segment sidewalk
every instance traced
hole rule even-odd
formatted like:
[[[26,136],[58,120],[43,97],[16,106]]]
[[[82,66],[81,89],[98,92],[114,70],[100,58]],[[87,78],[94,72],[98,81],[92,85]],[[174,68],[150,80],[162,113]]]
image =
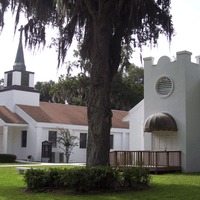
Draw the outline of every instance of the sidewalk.
[[[18,164],[12,165],[0,165],[0,167],[13,167],[28,166],[45,166],[49,165],[51,166],[66,165],[81,166],[86,166],[86,163],[48,163],[32,162],[24,161],[20,160],[16,160],[16,162],[24,163],[25,164],[21,164],[17,165]],[[30,163],[32,164],[29,164]]]

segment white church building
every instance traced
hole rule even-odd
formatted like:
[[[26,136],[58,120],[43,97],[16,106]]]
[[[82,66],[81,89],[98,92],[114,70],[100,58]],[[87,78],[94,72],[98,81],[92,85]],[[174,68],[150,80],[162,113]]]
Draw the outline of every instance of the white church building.
[[[13,154],[17,155],[17,159],[27,159],[28,154],[32,156],[32,161],[55,162],[64,162],[66,161],[63,150],[59,147],[60,145],[57,141],[59,130],[59,128],[69,129],[70,133],[78,137],[78,146],[74,147],[73,152],[70,157],[69,162],[86,162],[86,152],[88,128],[87,115],[87,108],[83,107],[43,102],[39,102],[39,91],[34,89],[34,73],[26,70],[24,59],[22,43],[22,31],[21,31],[19,44],[13,70],[5,72],[4,77],[4,88],[0,92],[0,153]],[[113,111],[112,126],[110,136],[110,146],[111,150],[128,150],[129,126],[129,122],[123,122],[122,119],[129,113],[125,111]],[[49,152],[51,148],[52,153]]]
[[[161,57],[155,66],[152,57],[144,58],[144,99],[128,112],[129,114],[123,119],[130,122],[130,127],[129,150],[166,151],[181,151],[181,162],[182,172],[200,172],[200,56],[196,57],[196,63],[191,63],[191,53],[187,51],[176,52],[178,53],[175,61],[171,62],[169,58],[165,56]]]
[[[155,66],[152,57],[144,58],[144,99],[128,112],[124,111],[113,111],[112,125],[110,139],[110,143],[111,151],[128,152],[134,151],[147,152],[170,152],[179,151],[181,154],[180,161],[183,172],[200,172],[200,57],[196,57],[196,63],[191,62],[191,53],[187,51],[177,52],[177,56],[175,61],[171,62],[169,58],[165,56],[161,57]],[[65,158],[64,153],[57,142],[59,128],[65,128],[80,139],[77,146],[73,148],[73,153],[70,157],[70,162],[86,162],[87,135],[88,131],[87,112],[87,108],[78,106],[66,105],[43,102],[39,102],[39,91],[34,89],[34,73],[26,70],[23,52],[21,32],[18,50],[15,62],[12,70],[4,73],[4,87],[0,92],[0,153],[15,154],[18,159],[27,159],[27,155],[32,155],[32,161],[59,162],[65,162]],[[50,148],[53,156],[49,157]]]

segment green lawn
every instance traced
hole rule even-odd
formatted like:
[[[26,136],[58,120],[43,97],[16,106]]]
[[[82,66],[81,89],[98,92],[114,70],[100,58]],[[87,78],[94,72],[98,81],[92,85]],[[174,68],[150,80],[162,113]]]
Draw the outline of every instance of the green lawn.
[[[0,200],[8,200],[12,199],[21,200],[36,200],[34,199],[41,200],[45,199],[52,200],[58,200],[62,199],[69,200],[93,200],[93,199],[97,200],[101,199],[108,200],[138,200],[142,199],[147,200],[164,200],[168,199],[173,200],[175,199],[198,200],[200,199],[200,173],[186,174],[176,174],[156,175],[152,175],[152,180],[151,184],[155,187],[144,191],[133,192],[109,193],[93,195],[77,195],[73,196],[69,195],[68,196],[58,195],[54,195],[49,193],[45,193],[25,194],[19,191],[26,186],[23,180],[23,175],[18,175],[18,171],[13,167],[9,168],[0,168]],[[34,166],[34,168],[47,168],[50,166]],[[57,167],[65,167],[69,168],[74,166],[54,166]]]

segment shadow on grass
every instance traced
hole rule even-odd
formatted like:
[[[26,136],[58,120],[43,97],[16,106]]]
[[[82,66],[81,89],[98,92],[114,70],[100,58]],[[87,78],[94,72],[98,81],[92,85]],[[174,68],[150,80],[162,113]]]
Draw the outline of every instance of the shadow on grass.
[[[18,175],[17,169],[5,168],[0,171],[0,199],[20,199],[36,200],[34,199],[41,200],[39,199],[58,200],[62,199],[69,200],[93,200],[93,199],[97,200],[101,199],[110,200],[153,200],[168,199],[172,200],[179,199],[185,199],[200,200],[200,192],[199,188],[200,182],[200,178],[199,180],[200,173],[189,173],[185,174],[181,173],[176,174],[152,175],[152,182],[153,188],[147,189],[148,190],[133,192],[135,191],[125,192],[103,193],[99,194],[95,194],[87,195],[89,194],[71,196],[71,195],[66,196],[64,195],[55,195],[48,193],[33,193],[31,194],[23,193],[20,191],[25,185],[23,181],[23,175]]]
[[[134,192],[135,191],[125,192],[121,192],[107,193],[87,195],[88,194],[80,195],[69,196],[59,195],[55,195],[48,193],[35,193],[29,194],[20,192],[20,187],[14,186],[16,187],[6,186],[1,186],[0,197],[0,199],[30,199],[28,200],[36,199],[40,200],[41,199],[49,199],[47,200],[55,199],[75,199],[80,200],[84,199],[91,200],[95,199],[96,200],[101,199],[116,200],[120,199],[128,200],[130,199],[135,200],[142,199],[146,200],[175,199],[189,199],[196,200],[200,198],[199,186],[197,185],[189,185],[179,184],[181,185],[173,184],[165,184],[155,183],[153,184],[154,188],[148,189],[147,190]]]

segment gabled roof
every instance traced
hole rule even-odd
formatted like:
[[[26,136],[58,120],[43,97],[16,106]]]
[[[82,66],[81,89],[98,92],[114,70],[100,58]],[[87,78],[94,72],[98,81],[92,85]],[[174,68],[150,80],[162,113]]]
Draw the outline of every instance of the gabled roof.
[[[87,114],[87,108],[85,107],[70,105],[58,104],[52,103],[40,102],[40,107],[23,105],[17,105],[25,112],[37,122],[52,123],[66,124],[75,125],[83,125],[87,126],[88,125]],[[127,122],[123,122],[122,120],[127,114],[128,116],[128,112],[124,111],[118,111],[114,110],[113,113],[112,124],[112,128],[129,128],[129,123]]]
[[[4,106],[0,106],[0,118],[6,123],[21,124],[27,124],[27,122],[25,121],[19,116],[15,113],[13,113],[8,109]]]

